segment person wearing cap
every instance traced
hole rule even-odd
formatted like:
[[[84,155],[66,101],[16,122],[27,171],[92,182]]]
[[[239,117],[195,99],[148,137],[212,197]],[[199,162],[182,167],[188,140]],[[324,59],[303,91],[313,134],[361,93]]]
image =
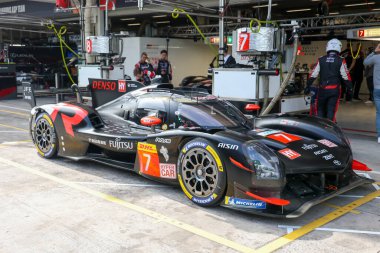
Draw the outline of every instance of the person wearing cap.
[[[336,122],[336,113],[338,109],[340,94],[341,96],[341,79],[345,83],[347,91],[352,93],[352,84],[351,77],[344,59],[339,56],[342,48],[342,43],[337,39],[333,39],[327,42],[326,50],[327,54],[319,58],[316,65],[311,72],[304,93],[309,95],[311,86],[318,76],[320,76],[318,91],[317,106],[317,115],[320,117],[329,119]]]

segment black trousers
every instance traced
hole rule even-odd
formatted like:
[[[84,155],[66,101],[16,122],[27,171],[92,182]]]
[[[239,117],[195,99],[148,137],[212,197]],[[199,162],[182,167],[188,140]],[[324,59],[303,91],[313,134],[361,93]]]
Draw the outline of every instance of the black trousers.
[[[361,86],[363,79],[363,75],[359,75],[361,74],[358,75],[354,75],[353,78],[353,90],[354,88],[353,98],[359,99],[357,98],[359,98],[359,94]]]
[[[373,94],[374,88],[373,80],[373,76],[369,77],[366,78],[368,90],[369,90],[370,94],[369,100],[372,101],[374,100]]]
[[[336,120],[336,113],[338,108],[341,89],[340,90],[340,86],[336,87],[338,88],[332,89],[326,89],[320,88],[318,92],[317,109],[318,116],[323,118],[327,118],[335,122]]]

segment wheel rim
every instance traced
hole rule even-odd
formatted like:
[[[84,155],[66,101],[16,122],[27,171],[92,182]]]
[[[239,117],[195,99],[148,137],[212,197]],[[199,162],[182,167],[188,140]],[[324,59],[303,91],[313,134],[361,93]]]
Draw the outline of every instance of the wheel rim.
[[[208,151],[200,148],[195,148],[186,153],[182,165],[182,174],[185,186],[194,195],[198,197],[205,197],[211,195],[214,191],[217,185],[218,179],[218,169],[215,160]]]
[[[46,119],[42,118],[38,122],[37,121],[35,134],[36,138],[36,143],[38,147],[42,152],[47,153],[51,149],[53,142],[52,144],[53,138],[53,130],[49,123]]]

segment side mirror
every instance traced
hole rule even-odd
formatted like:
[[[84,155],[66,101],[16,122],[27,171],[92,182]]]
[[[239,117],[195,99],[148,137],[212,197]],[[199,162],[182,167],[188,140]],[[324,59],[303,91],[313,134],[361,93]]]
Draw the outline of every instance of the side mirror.
[[[245,110],[249,112],[257,111],[261,109],[262,108],[258,105],[254,104],[248,104],[245,106]]]
[[[150,126],[150,127],[162,124],[162,120],[161,119],[154,116],[148,116],[141,118],[141,120],[140,121],[142,125],[146,126]]]

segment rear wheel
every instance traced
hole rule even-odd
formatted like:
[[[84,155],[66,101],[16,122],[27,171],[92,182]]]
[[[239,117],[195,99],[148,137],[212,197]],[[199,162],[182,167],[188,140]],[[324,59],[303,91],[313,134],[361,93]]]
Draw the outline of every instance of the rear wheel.
[[[182,189],[188,198],[189,198],[195,203],[201,206],[213,206],[219,204],[224,195],[226,188],[226,176],[220,156],[210,143],[206,140],[199,138],[197,138],[185,144],[180,153],[178,168],[178,178]]]
[[[57,137],[55,130],[54,125],[48,114],[42,113],[37,116],[35,123],[34,134],[34,142],[38,152],[41,157],[48,158],[56,157],[58,144]]]

